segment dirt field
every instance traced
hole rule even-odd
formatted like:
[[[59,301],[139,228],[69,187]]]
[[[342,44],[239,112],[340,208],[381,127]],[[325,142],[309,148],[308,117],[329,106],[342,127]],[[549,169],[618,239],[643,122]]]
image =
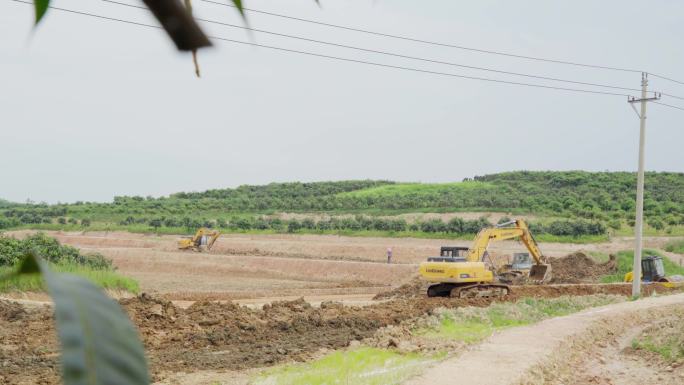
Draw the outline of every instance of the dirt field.
[[[418,317],[440,307],[488,306],[492,299],[399,298],[362,307],[344,306],[340,303],[324,302],[318,308],[301,299],[264,305],[260,310],[229,303],[209,302],[195,302],[185,310],[164,299],[143,295],[138,297],[120,300],[121,305],[134,322],[143,340],[154,380],[162,380],[179,373],[190,373],[211,370],[240,370],[267,366],[283,362],[308,360],[320,354],[321,350],[344,348],[352,342],[371,337],[380,328]],[[12,384],[33,383],[58,384],[58,351],[52,319],[52,309],[47,305],[25,305],[0,300],[0,361],[3,365],[3,383]],[[518,286],[503,300],[514,301],[523,297],[555,297],[563,295],[614,294],[629,295],[630,285],[609,285]]]
[[[363,301],[390,287],[396,287],[407,282],[415,275],[416,265],[437,252],[442,245],[468,246],[470,242],[433,239],[350,237],[322,235],[253,235],[231,234],[222,235],[210,253],[181,252],[176,249],[177,236],[163,236],[112,232],[108,233],[100,232],[49,232],[62,242],[86,250],[97,251],[112,259],[120,271],[139,280],[143,291],[163,296],[168,299],[189,301],[209,299],[223,300],[271,298],[282,299],[311,296],[313,301],[340,300],[343,295],[353,296],[353,301]],[[588,245],[549,243],[540,244],[546,256],[561,257],[579,250],[609,253],[632,247],[632,239],[619,238],[607,243]],[[523,246],[516,241],[491,243],[490,250],[493,255],[501,255],[523,250]],[[667,240],[663,238],[646,238],[646,247],[661,247]],[[393,264],[387,266],[385,252],[387,247],[393,247]],[[10,235],[21,236],[27,232],[11,232]]]
[[[424,282],[414,281],[417,264],[444,244],[468,244],[438,240],[363,238],[299,235],[226,235],[220,239],[211,253],[180,252],[175,245],[177,237],[120,233],[55,233],[49,233],[64,243],[102,253],[111,258],[121,272],[139,279],[145,295],[119,300],[141,333],[154,380],[169,384],[208,384],[218,374],[229,383],[244,383],[250,370],[285,362],[310,360],[326,351],[344,348],[354,341],[370,338],[382,328],[416,318],[439,307],[489,306],[491,299],[425,298]],[[10,302],[0,300],[0,360],[3,366],[0,384],[58,384],[58,350],[54,334],[51,309],[43,303],[34,301]],[[628,296],[630,285],[561,284],[550,286],[516,286],[504,300],[513,301],[523,297],[555,297],[564,295],[615,294]],[[593,270],[598,268],[605,272],[614,267],[609,263],[597,264],[579,252],[551,263],[562,278],[558,282],[590,282],[595,279]],[[616,240],[611,243],[594,245],[542,244],[544,251],[550,256],[565,256],[579,249],[611,252],[630,247],[630,240]],[[502,254],[520,250],[521,246],[513,242],[502,242],[493,246],[493,252]],[[394,247],[396,264],[386,265],[384,253],[387,246]],[[649,246],[661,246],[661,239],[650,239]],[[372,297],[382,291],[380,302]],[[653,287],[645,287],[644,294],[648,295]]]

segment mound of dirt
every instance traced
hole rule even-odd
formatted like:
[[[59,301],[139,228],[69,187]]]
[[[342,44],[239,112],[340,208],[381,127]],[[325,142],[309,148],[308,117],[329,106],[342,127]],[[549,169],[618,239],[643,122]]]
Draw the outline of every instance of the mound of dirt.
[[[417,276],[406,283],[396,288],[376,294],[373,299],[376,300],[383,300],[399,298],[414,298],[424,296],[427,290],[429,283]]]
[[[615,255],[610,254],[610,259],[604,263],[596,263],[593,259],[582,252],[576,252],[561,258],[552,258],[549,262],[552,268],[552,278],[551,283],[593,283],[598,282],[599,278],[606,275],[615,273],[617,270],[617,264]]]
[[[15,321],[23,319],[27,313],[23,306],[15,302],[0,300],[0,319],[11,321]]]

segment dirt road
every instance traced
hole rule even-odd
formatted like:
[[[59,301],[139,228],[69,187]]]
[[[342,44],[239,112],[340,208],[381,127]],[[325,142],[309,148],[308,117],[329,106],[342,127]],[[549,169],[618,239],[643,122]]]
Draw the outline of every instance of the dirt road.
[[[578,354],[587,352],[577,348],[578,342],[573,338],[593,337],[591,346],[601,345],[606,346],[605,340],[595,340],[597,323],[610,322],[603,325],[607,332],[624,334],[629,338],[630,320],[643,321],[642,316],[651,320],[659,318],[659,310],[666,314],[675,306],[684,306],[684,294],[677,295],[649,298],[634,302],[628,302],[596,308],[568,316],[546,320],[534,325],[507,330],[493,336],[481,344],[457,357],[441,363],[425,371],[423,375],[406,382],[407,385],[425,385],[452,384],[457,379],[459,383],[466,383],[470,385],[490,385],[548,383],[553,382],[554,378],[536,377],[532,373],[542,373],[555,363],[554,370],[558,370],[558,353],[571,350]],[[632,384],[623,370],[621,377],[615,377],[610,384]],[[574,372],[577,376],[572,383],[597,383],[580,381],[583,372]],[[595,369],[596,363],[592,361],[588,366]],[[603,365],[608,365],[604,358]]]

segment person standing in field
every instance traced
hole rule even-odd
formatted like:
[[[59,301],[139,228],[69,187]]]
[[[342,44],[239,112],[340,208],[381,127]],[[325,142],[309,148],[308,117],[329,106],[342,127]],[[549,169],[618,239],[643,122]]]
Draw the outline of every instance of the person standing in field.
[[[392,254],[392,248],[390,247],[388,247],[386,252],[387,256],[387,263],[390,264],[391,264]]]

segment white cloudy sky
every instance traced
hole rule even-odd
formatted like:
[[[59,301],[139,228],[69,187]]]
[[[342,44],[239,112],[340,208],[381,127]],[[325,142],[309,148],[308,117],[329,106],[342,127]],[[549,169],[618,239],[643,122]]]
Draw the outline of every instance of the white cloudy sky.
[[[190,57],[176,52],[161,31],[54,11],[33,34],[31,6],[2,0],[0,6],[0,160],[2,167],[0,197],[16,201],[111,200],[114,195],[164,195],[175,192],[283,181],[306,181],[377,178],[407,181],[453,181],[479,174],[522,169],[635,170],[639,122],[623,97],[586,95],[502,85],[355,64],[218,42],[214,48],[200,52],[203,79],[194,79]],[[646,70],[683,79],[684,1],[587,0],[565,1],[534,0],[494,1],[323,0],[321,9],[311,0],[246,0],[247,7],[389,33],[454,44],[559,59]],[[465,64],[639,88],[640,74],[585,69],[526,61],[382,38],[255,14],[248,18],[253,27],[340,43]],[[648,170],[684,171],[684,112],[651,104],[648,118],[647,165]],[[520,81],[537,81],[353,51],[254,33],[256,43],[429,70]],[[56,6],[153,24],[147,12],[92,0],[55,0]],[[242,23],[232,9],[194,0],[198,16],[233,23]],[[209,34],[239,40],[251,39],[243,30],[203,24]],[[652,88],[684,96],[684,86],[652,78]],[[663,102],[684,106],[684,100],[664,98]]]

